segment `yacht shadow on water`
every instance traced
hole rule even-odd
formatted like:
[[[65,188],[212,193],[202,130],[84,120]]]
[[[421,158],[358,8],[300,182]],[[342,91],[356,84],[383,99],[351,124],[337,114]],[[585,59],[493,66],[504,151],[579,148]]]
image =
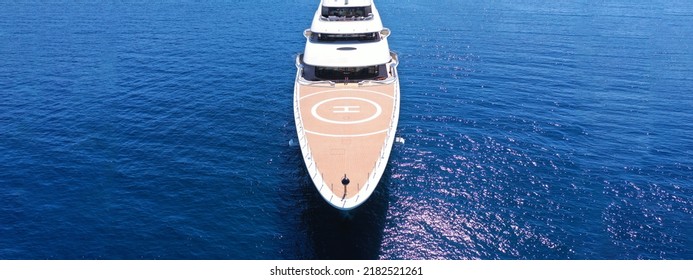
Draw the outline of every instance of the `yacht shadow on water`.
[[[309,204],[301,215],[302,224],[306,226],[307,239],[310,243],[312,255],[307,258],[332,260],[336,259],[356,260],[365,259],[378,259],[379,257],[388,206],[388,198],[389,172],[386,171],[375,191],[368,200],[358,207],[347,212],[336,209],[328,204],[318,193],[312,184],[304,185],[306,200]]]

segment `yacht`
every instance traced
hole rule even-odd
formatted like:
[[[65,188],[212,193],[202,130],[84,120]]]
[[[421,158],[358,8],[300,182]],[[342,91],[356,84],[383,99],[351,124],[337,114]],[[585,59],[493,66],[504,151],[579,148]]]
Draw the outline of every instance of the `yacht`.
[[[293,104],[296,129],[305,166],[318,192],[332,206],[341,210],[351,210],[365,202],[374,191],[386,167],[392,149],[399,117],[400,91],[397,70],[398,56],[390,50],[387,39],[391,33],[389,29],[383,27],[379,13],[372,0],[322,0],[309,28],[304,31],[306,43],[304,52],[296,57],[297,72],[295,82]]]

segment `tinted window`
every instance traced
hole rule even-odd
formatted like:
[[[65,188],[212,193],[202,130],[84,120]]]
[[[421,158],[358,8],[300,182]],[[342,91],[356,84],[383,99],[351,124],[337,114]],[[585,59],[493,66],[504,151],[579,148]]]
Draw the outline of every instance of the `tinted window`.
[[[320,79],[329,80],[337,80],[341,81],[347,78],[350,80],[355,80],[372,79],[377,77],[379,73],[379,66],[370,66],[368,67],[342,67],[338,68],[326,67],[315,67],[315,76]]]
[[[337,41],[379,41],[379,35],[376,31],[371,33],[347,34],[317,34],[314,39],[317,39],[317,41],[324,41],[328,42]]]
[[[367,6],[368,7],[322,7],[322,17],[328,17],[332,16],[335,17],[367,17],[371,12],[371,7]]]

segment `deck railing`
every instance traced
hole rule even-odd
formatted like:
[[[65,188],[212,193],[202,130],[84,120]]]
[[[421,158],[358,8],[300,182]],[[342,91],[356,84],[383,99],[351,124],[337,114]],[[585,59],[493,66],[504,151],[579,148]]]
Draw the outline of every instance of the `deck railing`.
[[[392,58],[393,56],[393,61],[390,65],[389,67],[390,71],[388,72],[393,73],[385,79],[381,80],[364,80],[359,82],[358,85],[360,86],[381,85],[385,85],[390,84],[396,81],[397,81],[397,75],[396,68],[398,64],[397,55],[393,53],[391,53]]]
[[[314,81],[306,80],[303,76],[303,69],[304,69],[302,61],[302,55],[297,55],[295,64],[298,70],[299,70],[297,74],[297,78],[296,78],[299,84],[303,85],[312,86],[321,86],[332,87],[336,86],[334,81],[326,80]]]
[[[318,189],[321,193],[324,186],[324,181],[322,175],[318,171],[317,165],[313,158],[312,152],[309,145],[308,146],[308,141],[302,119],[299,103],[299,98],[294,92],[295,96],[294,100],[295,116],[295,122],[297,126],[297,131],[299,138],[299,143],[301,146],[302,155],[305,161],[306,166],[309,173],[313,182],[322,182]],[[315,179],[319,176],[319,181]],[[296,74],[300,76],[300,73]],[[297,75],[297,79],[299,78]]]
[[[399,83],[396,83],[394,93],[397,94],[394,98],[392,114],[391,113],[389,124],[390,124],[387,130],[387,135],[381,147],[380,155],[375,162],[373,167],[367,175],[365,190],[368,190],[371,185],[371,179],[375,179],[378,170],[382,164],[386,164],[387,160],[385,156],[386,152],[387,151],[391,150],[395,138],[393,134],[396,133],[395,120],[399,117],[397,112],[399,104]],[[393,80],[388,83],[391,83],[397,81],[397,73],[396,68],[398,64],[398,58],[396,53],[391,52],[394,62],[390,66],[391,71]],[[357,196],[355,202],[358,202],[359,196]],[[377,185],[378,181],[372,181]]]

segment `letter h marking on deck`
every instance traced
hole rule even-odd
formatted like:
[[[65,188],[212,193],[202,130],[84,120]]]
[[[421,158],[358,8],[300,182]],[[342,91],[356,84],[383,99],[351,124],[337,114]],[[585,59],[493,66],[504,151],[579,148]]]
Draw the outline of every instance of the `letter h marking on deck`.
[[[360,106],[353,106],[347,105],[345,106],[333,106],[333,113],[359,113],[360,111]],[[337,110],[340,109],[342,110]]]

